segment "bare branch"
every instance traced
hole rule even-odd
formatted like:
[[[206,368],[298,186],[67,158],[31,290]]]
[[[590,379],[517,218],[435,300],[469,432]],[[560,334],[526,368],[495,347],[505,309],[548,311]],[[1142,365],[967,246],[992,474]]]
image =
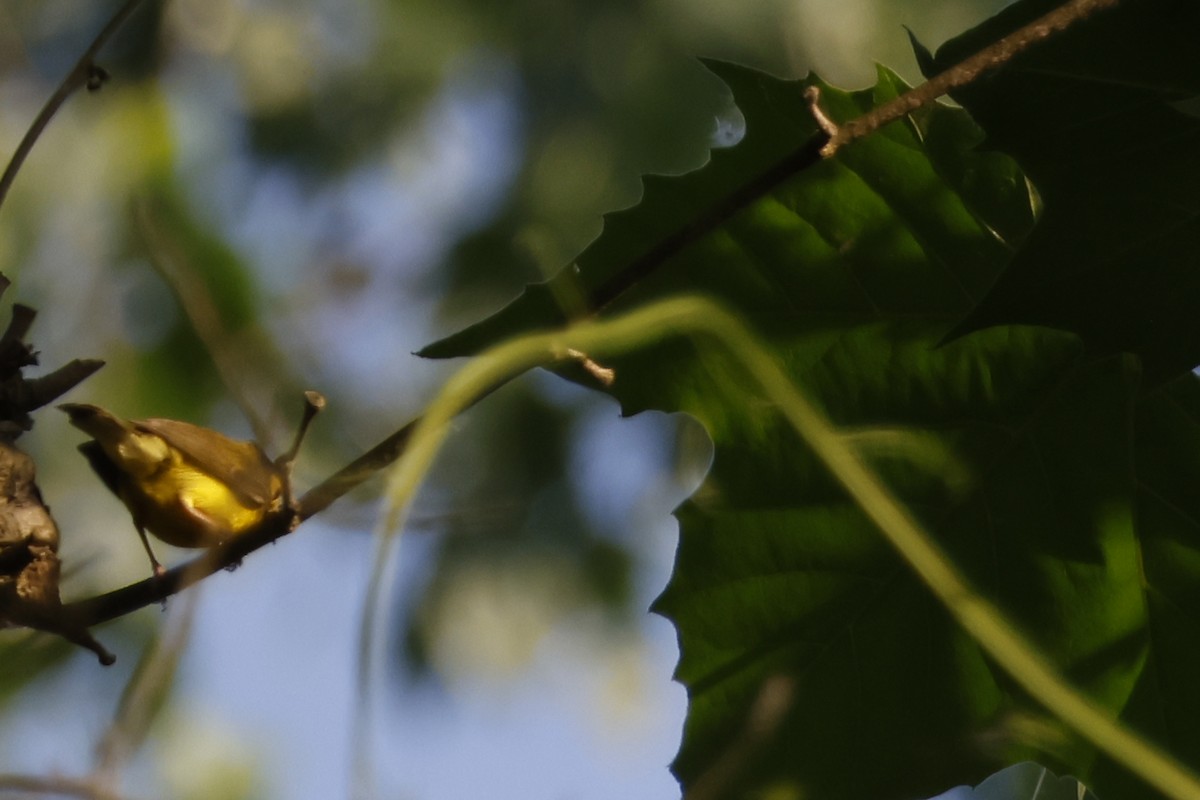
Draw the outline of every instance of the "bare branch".
[[[105,790],[95,785],[91,781],[61,776],[52,776],[46,777],[17,774],[0,774],[0,792],[20,792],[26,794],[36,794],[63,797],[76,797],[85,800],[126,800],[122,796]]]
[[[127,0],[95,38],[43,107],[20,142],[0,180],[0,206],[2,206],[18,172],[38,139],[58,110],[72,94],[80,88],[85,87],[90,91],[96,91],[109,76],[94,60],[98,52],[133,13],[142,0]]]
[[[27,380],[23,383],[24,392],[20,406],[22,410],[31,411],[50,403],[94,373],[104,365],[103,361],[92,359],[75,359],[52,372],[40,377]]]
[[[249,422],[255,438],[264,448],[271,449],[271,432],[262,412],[270,399],[263,387],[261,363],[255,364],[246,354],[248,343],[228,329],[209,288],[196,274],[182,248],[168,237],[156,220],[146,198],[139,198],[135,204],[135,215],[151,256],[150,263],[167,285],[208,353],[223,385]],[[269,413],[265,418],[273,418],[275,414]]]
[[[841,147],[913,112],[955,89],[972,83],[982,74],[1005,64],[1019,53],[1103,9],[1117,6],[1119,0],[1070,0],[1068,2],[892,100],[839,127],[835,125],[829,140],[820,151],[827,158],[835,154]],[[811,98],[810,103],[819,125],[829,133],[822,120],[830,124],[816,104],[816,98]]]

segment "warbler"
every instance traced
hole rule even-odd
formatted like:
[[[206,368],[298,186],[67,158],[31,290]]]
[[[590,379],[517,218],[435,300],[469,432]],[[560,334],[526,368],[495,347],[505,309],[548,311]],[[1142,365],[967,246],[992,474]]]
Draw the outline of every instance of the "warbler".
[[[324,400],[317,392],[306,392],[304,415],[290,450],[273,462],[256,442],[234,440],[218,432],[189,423],[170,419],[124,420],[98,406],[83,404],[60,404],[73,425],[93,438],[78,447],[102,481],[127,506],[156,576],[165,572],[148,542],[147,531],[170,545],[187,548],[213,547],[258,527],[271,517],[291,512],[290,469],[311,419],[324,406]]]

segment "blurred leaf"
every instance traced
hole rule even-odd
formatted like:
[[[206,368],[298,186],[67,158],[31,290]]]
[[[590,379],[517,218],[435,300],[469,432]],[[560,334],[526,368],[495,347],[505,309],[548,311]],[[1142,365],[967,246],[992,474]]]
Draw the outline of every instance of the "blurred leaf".
[[[117,774],[143,748],[152,727],[173,697],[176,689],[179,664],[189,639],[196,606],[196,595],[192,595],[183,600],[187,605],[168,627],[159,631],[142,651],[134,670],[125,685],[112,723],[95,748],[97,771]]]
[[[952,320],[954,311],[981,294],[1011,250],[1004,241],[985,232],[976,217],[993,214],[997,206],[1010,209],[1009,216],[1031,222],[1025,194],[985,198],[983,207],[975,210],[943,182],[967,174],[962,165],[978,135],[940,147],[937,161],[927,162],[911,134],[891,135],[887,170],[871,164],[862,181],[876,177],[883,182],[877,189],[853,178],[838,185],[831,165],[821,164],[804,174],[817,188],[798,195],[789,183],[774,192],[778,204],[763,200],[729,221],[733,237],[751,239],[758,252],[743,255],[763,264],[755,270],[730,268],[738,242],[707,239],[666,259],[660,267],[621,295],[611,308],[626,307],[671,290],[717,287],[722,301],[736,306],[747,302],[765,315],[767,325],[786,326],[800,312],[863,313],[875,302],[863,292],[872,291],[886,296],[885,307],[918,303]],[[564,270],[548,283],[531,285],[521,298],[485,321],[423,349],[419,355],[437,358],[475,353],[487,343],[533,329],[561,324],[568,316],[559,303],[610,295],[626,269],[659,243],[684,230],[747,183],[774,168],[816,130],[798,84],[787,84],[732,65],[709,61],[710,68],[729,85],[748,122],[746,137],[737,147],[715,151],[703,171],[680,178],[647,176],[643,198],[636,207],[605,216],[605,233],[578,257],[578,270]],[[961,271],[953,276],[938,265],[925,265],[929,285],[914,284],[898,267],[858,276],[855,270],[831,270],[840,257],[854,262],[886,257],[898,262],[921,260],[921,225],[933,226]],[[825,242],[814,223],[778,230],[786,214],[832,215],[827,207],[847,201],[862,201],[870,211],[890,203],[909,207],[911,233],[893,222],[870,229],[860,214],[843,221]],[[825,87],[824,101],[833,116],[849,118],[894,95],[899,84],[888,72],[875,90],[842,95]],[[975,182],[1013,184],[1020,176],[1010,160],[973,158],[970,174]],[[803,284],[811,275],[827,282],[822,288],[842,293],[838,305],[830,306]],[[950,112],[940,110],[928,115],[939,134],[964,123],[939,121]],[[936,173],[942,162],[954,171],[946,180]],[[937,194],[918,195],[933,181]]]
[[[956,336],[996,324],[1034,323],[1076,332],[1099,351],[1127,351],[1140,355],[1150,383],[1165,381],[1200,364],[1200,273],[1194,266],[1200,244],[1200,119],[1174,106],[1200,92],[1200,4],[1170,0],[1146,0],[1103,11],[1046,44],[1031,49],[954,95],[987,131],[987,146],[1014,156],[1033,180],[1045,203],[1045,213],[1029,241],[979,306],[953,331]],[[1025,0],[943,46],[924,70],[936,73],[1061,3],[1056,0]]]
[[[863,139],[784,182],[720,226],[682,246],[617,297],[606,312],[680,292],[715,295],[764,336],[794,378],[838,425],[912,428],[953,454],[970,476],[966,488],[933,469],[892,457],[874,465],[972,580],[1018,622],[1076,684],[1103,706],[1169,741],[1175,753],[1195,761],[1199,716],[1185,687],[1158,695],[1160,674],[1195,674],[1196,636],[1187,622],[1200,607],[1179,588],[1200,580],[1190,504],[1169,525],[1146,516],[1146,505],[1176,485],[1196,485],[1200,464],[1185,447],[1193,438],[1191,397],[1200,387],[1191,376],[1143,398],[1140,367],[1133,357],[1094,357],[1070,334],[1028,327],[1003,326],[937,346],[954,322],[972,308],[1027,235],[1032,216],[1024,178],[1010,160],[974,149],[981,136],[962,111],[936,107]],[[682,650],[677,676],[689,688],[689,713],[675,771],[687,788],[713,779],[711,771],[737,754],[735,793],[782,787],[821,799],[928,794],[957,783],[974,783],[1002,764],[1031,757],[1085,778],[1107,798],[1148,796],[1082,740],[1057,726],[1023,727],[1014,721],[1037,711],[958,628],[725,354],[703,342],[675,339],[614,360],[614,393],[627,414],[649,408],[687,412],[701,420],[716,444],[712,471],[694,499],[680,508],[681,538],[674,575],[655,608],[676,622]],[[492,317],[422,351],[425,356],[467,355],[513,334],[563,323],[558,298],[606,296],[606,285],[626,267],[788,156],[814,130],[801,97],[806,82],[787,83],[732,65],[714,64],[745,115],[748,134],[733,150],[717,151],[705,169],[677,179],[648,178],[641,205],[607,217],[604,234],[569,268]],[[822,107],[837,120],[847,120],[905,88],[883,70],[875,89],[846,95],[822,84]],[[762,691],[782,676],[795,692],[766,735],[748,719]],[[1176,554],[1170,565],[1150,555],[1169,544]]]
[[[360,73],[355,72],[329,84],[315,97],[307,96],[280,107],[254,110],[249,119],[250,144],[265,159],[285,160],[300,173],[328,177],[355,167],[373,154],[410,119],[415,101],[424,100],[430,90],[428,86],[408,87],[401,82],[402,77],[385,83],[378,72],[365,81]]]
[[[148,187],[139,202],[152,211],[154,224],[162,227],[169,240],[195,268],[195,276],[213,299],[213,305],[220,313],[220,322],[228,328],[236,330],[255,321],[257,317],[257,300],[251,275],[244,261],[228,243],[207,223],[197,218],[189,207],[187,199],[176,184],[164,179],[155,186]]]
[[[155,274],[145,276],[154,299],[133,294],[126,313],[148,315],[152,323],[162,328],[164,320],[170,321],[143,352],[138,377],[156,415],[170,408],[175,416],[198,418],[207,410],[207,405],[224,390],[244,404],[250,414],[270,415],[275,401],[292,386],[278,365],[278,354],[257,329],[259,300],[250,267],[218,233],[193,214],[179,188],[169,179],[148,188],[135,202],[134,214],[140,223],[139,240],[134,246],[153,265]]]
[[[0,646],[0,662],[5,666],[0,672],[0,708],[4,707],[18,692],[30,682],[55,666],[66,661],[68,657],[76,653],[76,647],[58,638],[26,630],[8,632],[4,635],[5,641]]]

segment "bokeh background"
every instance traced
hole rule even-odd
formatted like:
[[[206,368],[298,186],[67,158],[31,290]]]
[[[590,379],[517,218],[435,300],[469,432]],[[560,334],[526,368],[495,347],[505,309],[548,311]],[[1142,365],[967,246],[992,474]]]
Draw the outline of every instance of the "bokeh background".
[[[641,173],[684,173],[740,137],[741,117],[699,57],[730,59],[789,77],[813,71],[849,89],[872,83],[876,61],[917,79],[903,25],[931,47],[998,10],[996,0],[518,0],[146,0],[99,59],[113,77],[101,92],[73,97],[40,140],[0,215],[0,270],[14,282],[5,297],[39,309],[32,338],[46,369],[78,357],[103,357],[108,366],[68,396],[130,417],[167,416],[195,421],[281,449],[298,412],[300,389],[317,388],[330,400],[297,469],[301,489],[330,473],[418,414],[456,365],[418,360],[411,352],[479,318],[567,263],[600,231],[603,214],[638,202]],[[677,653],[672,627],[646,610],[669,576],[677,531],[670,512],[703,478],[709,444],[695,422],[653,414],[621,420],[614,403],[537,373],[509,385],[461,418],[404,531],[385,612],[388,635],[368,681],[359,680],[360,626],[384,483],[378,478],[287,538],[189,594],[96,630],[120,660],[110,670],[43,635],[0,633],[0,772],[87,776],[141,654],[160,630],[188,633],[144,744],[115,759],[122,796],[186,798],[678,798],[669,770],[687,704],[671,673]],[[67,597],[82,597],[144,578],[148,567],[127,516],[73,450],[82,438],[51,408],[19,443],[38,459],[41,487],[62,529]],[[119,4],[94,0],[6,0],[0,7],[0,152],[6,159],[49,94]]]

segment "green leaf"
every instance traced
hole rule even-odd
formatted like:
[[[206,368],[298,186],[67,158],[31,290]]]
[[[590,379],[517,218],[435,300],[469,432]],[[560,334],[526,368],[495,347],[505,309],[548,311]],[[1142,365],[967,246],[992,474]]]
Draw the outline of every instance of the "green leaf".
[[[977,215],[1004,218],[998,225],[1018,239],[1032,222],[1023,178],[1009,159],[969,153],[973,140],[961,141],[965,116],[940,110],[929,114],[928,136],[952,140],[937,146],[934,163],[928,162],[914,133],[897,126],[855,151],[863,156],[814,166],[804,184],[819,190],[800,192],[783,165],[816,160],[815,148],[804,144],[817,130],[802,94],[807,83],[782,81],[735,65],[712,61],[705,64],[727,84],[749,122],[745,138],[737,147],[715,151],[703,171],[679,178],[649,175],[640,205],[605,217],[605,233],[582,253],[575,264],[549,282],[529,287],[523,296],[493,317],[421,350],[422,356],[440,358],[471,354],[508,336],[562,324],[571,314],[604,305],[617,310],[672,291],[713,289],[729,305],[749,304],[784,323],[796,313],[862,313],[875,301],[867,293],[879,294],[887,307],[935,309],[948,321],[964,311],[992,281],[1011,249],[1002,239],[984,234]],[[823,100],[830,115],[846,120],[907,88],[884,70],[876,89],[847,94],[827,89]],[[925,235],[939,237],[944,257],[955,259],[959,269],[952,275],[941,264],[925,264],[926,280],[918,286],[899,267],[858,274],[853,265],[897,259],[920,260]],[[906,208],[906,219],[869,227],[865,210],[890,205]],[[865,213],[841,221],[836,229],[822,230],[827,207],[860,204]],[[934,170],[941,168],[961,183],[988,187],[972,193],[970,206]],[[766,201],[756,195],[747,209],[739,199],[750,188],[782,182]],[[738,269],[736,251],[742,240],[750,240],[758,252],[744,253],[755,269]],[[715,238],[700,222],[731,218]],[[812,218],[801,225],[780,226],[791,214]],[[814,294],[806,284],[813,279],[832,282]],[[888,162],[885,171],[870,163],[872,158]],[[845,262],[852,269],[830,270],[830,265]],[[861,164],[868,172],[860,176],[849,175]],[[829,291],[837,294],[837,304],[827,305]]]
[[[261,297],[249,266],[230,243],[206,227],[177,184],[166,178],[146,188],[133,207],[141,235],[130,246],[137,282],[125,313],[134,318],[134,327],[149,321],[149,334],[140,349],[136,375],[145,417],[164,414],[182,418],[202,416],[222,383],[236,382],[239,395],[262,414],[268,414],[272,401],[291,406],[299,392],[297,382],[280,367],[285,362],[259,325]],[[139,414],[130,408],[131,417]]]
[[[1097,702],[1194,759],[1197,727],[1188,689],[1163,697],[1154,691],[1159,676],[1195,674],[1188,620],[1200,610],[1184,588],[1200,577],[1188,504],[1170,527],[1147,515],[1150,499],[1197,481],[1200,465],[1188,456],[1193,416],[1176,410],[1200,390],[1191,375],[1149,395],[1136,357],[1091,353],[1075,335],[1032,326],[998,326],[938,345],[999,275],[1029,232],[1032,216],[1024,177],[1007,158],[975,148],[982,136],[961,111],[938,107],[899,122],[771,185],[764,181],[814,129],[804,111],[804,87],[820,85],[824,111],[842,121],[904,90],[886,70],[872,90],[846,94],[811,79],[789,83],[732,65],[713,64],[746,116],[747,137],[694,174],[648,179],[642,205],[608,217],[603,235],[548,286],[535,287],[489,320],[426,349],[425,355],[464,355],[519,332],[563,324],[555,297],[596,298],[615,280],[629,284],[603,309],[605,313],[683,292],[713,295],[757,330],[795,381],[826,411],[977,586],[1019,624],[1070,679]],[[736,794],[773,790],[827,799],[930,795],[956,784],[975,783],[1003,764],[1030,758],[1087,780],[1104,798],[1145,797],[1151,793],[1033,705],[958,627],[749,382],[734,357],[702,341],[678,338],[615,359],[612,391],[627,414],[648,408],[690,413],[703,423],[716,445],[712,469],[700,491],[678,511],[681,529],[675,573],[654,608],[676,623],[682,649],[677,675],[691,701],[681,750],[672,768],[687,788],[717,785]],[[666,256],[628,282],[629,266],[664,251]],[[762,188],[758,198],[728,210],[748,184]]]
[[[51,635],[27,630],[8,633],[0,646],[0,663],[5,664],[0,680],[0,708],[6,708],[9,702],[19,695],[24,688],[38,678],[48,673],[71,656],[80,656],[81,651],[74,645]],[[95,665],[95,658],[90,656],[91,665]]]
[[[738,432],[717,439],[717,456],[704,495],[679,510],[683,530],[675,575],[655,608],[678,623],[682,654],[678,673],[692,700],[677,770],[687,781],[739,745],[743,717],[767,679],[782,674],[795,682],[796,702],[784,715],[770,746],[746,773],[756,780],[794,781],[807,795],[825,797],[885,796],[893,790],[927,794],[955,783],[973,781],[1006,759],[1029,754],[1082,773],[1091,760],[1091,750],[1059,731],[1048,742],[1022,741],[1010,717],[1035,713],[966,638],[910,572],[898,563],[872,526],[823,475],[779,425],[748,453]],[[1121,358],[1088,365],[1074,356],[1069,339],[1047,341],[1026,328],[1024,346],[999,338],[969,354],[977,370],[962,369],[964,355],[891,355],[886,371],[818,367],[805,386],[837,376],[844,388],[819,395],[825,400],[857,398],[863,408],[890,406],[890,422],[916,425],[936,408],[926,393],[892,389],[895,378],[922,373],[945,392],[939,417],[949,420],[941,435],[972,468],[972,490],[956,497],[930,476],[906,475],[906,463],[879,465],[975,583],[1034,634],[1040,646],[1094,696],[1117,709],[1125,703],[1145,659],[1145,613],[1134,541],[1129,423],[1139,380],[1133,364]],[[1005,410],[1011,397],[1037,398],[1035,408]],[[764,462],[787,460],[793,467],[763,472]],[[988,365],[1007,365],[1007,380]],[[1057,361],[1047,355],[1057,345],[1062,351]],[[991,377],[990,386],[965,376]]]
[[[1138,550],[1148,624],[1140,634],[1148,644],[1148,659],[1125,709],[1122,718],[1195,768],[1200,766],[1200,692],[1194,677],[1200,673],[1200,566],[1200,502],[1195,489],[1200,471],[1200,381],[1190,374],[1139,401],[1133,430],[1136,452],[1134,467],[1137,488],[1135,514]],[[1109,762],[1101,760],[1087,780],[1103,798],[1147,797],[1145,789]]]
[[[1076,332],[1098,350],[1137,352],[1152,383],[1167,380],[1200,364],[1200,272],[1195,267],[1200,245],[1200,119],[1176,106],[1200,92],[1200,4],[1184,0],[1140,0],[1098,13],[1050,41],[1036,46],[954,95],[986,130],[988,146],[1014,156],[1036,185],[1046,208],[1033,235],[989,294],[955,331],[957,336],[995,324],[1034,323]],[[1025,0],[943,46],[924,71],[939,72],[1059,4],[1057,0]]]

